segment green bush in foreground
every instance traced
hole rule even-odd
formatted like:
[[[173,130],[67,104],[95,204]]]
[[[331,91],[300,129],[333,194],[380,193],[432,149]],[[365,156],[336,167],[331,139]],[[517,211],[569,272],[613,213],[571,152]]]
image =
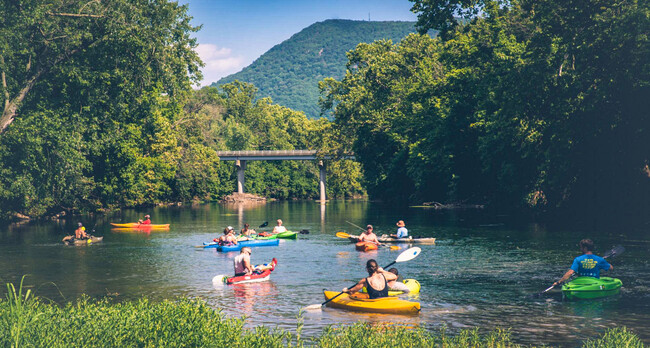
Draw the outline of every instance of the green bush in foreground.
[[[226,318],[220,311],[216,311],[201,301],[185,299],[174,301],[151,302],[145,298],[134,302],[112,303],[107,300],[93,301],[86,298],[63,306],[45,303],[31,296],[30,292],[23,294],[22,283],[17,292],[13,285],[9,283],[7,300],[0,301],[0,347],[217,347],[301,347],[305,346],[332,347],[446,347],[520,347],[512,342],[508,331],[497,330],[481,336],[477,329],[465,330],[454,336],[447,336],[444,331],[436,334],[420,329],[411,329],[399,326],[359,324],[341,327],[327,327],[320,336],[307,340],[301,339],[302,317],[298,318],[297,334],[263,327],[252,329],[244,328],[244,319]],[[626,328],[609,330],[599,339],[586,341],[585,347],[644,347],[639,338]]]

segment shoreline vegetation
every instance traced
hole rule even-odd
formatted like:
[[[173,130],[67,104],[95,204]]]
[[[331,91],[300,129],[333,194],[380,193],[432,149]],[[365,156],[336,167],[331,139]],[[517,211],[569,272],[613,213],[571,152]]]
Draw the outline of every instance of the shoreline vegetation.
[[[228,318],[221,312],[210,307],[204,301],[185,298],[155,302],[145,298],[136,301],[114,302],[110,299],[94,300],[85,297],[61,306],[53,302],[46,302],[34,296],[30,289],[25,291],[22,282],[17,290],[12,283],[7,284],[6,300],[0,300],[0,346],[7,347],[33,346],[38,347],[100,347],[123,346],[158,347],[166,346],[181,347],[302,347],[306,346],[329,347],[443,347],[528,347],[516,343],[508,330],[497,329],[486,333],[479,333],[478,328],[461,331],[454,335],[447,334],[443,328],[439,332],[393,325],[371,325],[360,322],[352,325],[326,327],[319,335],[307,338],[302,336],[303,316],[298,312],[295,332],[261,326],[250,329],[245,327],[245,318]],[[584,341],[581,346],[590,348],[605,347],[643,347],[644,345],[636,335],[625,327],[609,329],[597,338]]]

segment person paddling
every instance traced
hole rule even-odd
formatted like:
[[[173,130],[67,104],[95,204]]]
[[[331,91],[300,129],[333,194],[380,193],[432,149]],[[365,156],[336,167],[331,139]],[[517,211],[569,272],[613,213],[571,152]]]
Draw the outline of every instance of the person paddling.
[[[397,239],[408,238],[408,231],[405,227],[405,223],[403,220],[399,220],[396,224],[397,228],[398,226],[397,233],[395,234],[391,234],[390,237]]]
[[[562,278],[554,283],[553,287],[564,282],[569,279],[572,275],[577,273],[580,276],[585,276],[597,278],[600,278],[600,270],[613,270],[613,266],[607,262],[604,258],[593,254],[594,244],[592,240],[588,239],[584,239],[579,242],[578,246],[583,254],[575,258],[570,269],[566,272]]]
[[[142,225],[150,225],[151,223],[150,215],[146,215],[145,214],[144,219],[140,219],[139,222]]]
[[[82,223],[80,222],[78,222],[78,227],[75,231],[75,239],[81,240],[84,239],[88,239],[88,236],[85,231],[86,230]]]
[[[245,227],[241,229],[241,235],[248,237],[249,236],[256,233],[257,232],[253,229],[250,229],[250,227],[248,223],[245,223],[244,226]]]
[[[276,233],[280,233],[285,232],[287,231],[286,227],[282,226],[283,222],[281,219],[278,219],[277,222],[277,226],[275,226],[272,232],[275,234]]]
[[[233,259],[235,276],[241,276],[253,274],[254,269],[251,265],[250,256],[252,252],[251,248],[247,247],[243,247],[240,252],[238,256]]]
[[[369,277],[361,279],[353,288],[345,288],[341,291],[345,293],[353,294],[359,291],[364,287],[366,287],[369,298],[372,299],[388,297],[388,291],[389,289],[388,282],[397,280],[396,275],[381,268],[374,259],[372,259],[367,261],[366,267]]]
[[[366,230],[359,236],[358,241],[361,242],[365,241],[366,242],[372,242],[378,245],[381,245],[376,235],[373,231],[373,226],[371,225],[367,225]]]

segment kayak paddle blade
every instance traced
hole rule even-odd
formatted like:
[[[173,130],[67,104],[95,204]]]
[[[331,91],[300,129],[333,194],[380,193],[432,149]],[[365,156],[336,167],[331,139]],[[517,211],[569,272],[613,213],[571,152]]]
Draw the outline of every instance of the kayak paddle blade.
[[[408,261],[413,259],[419,255],[421,251],[421,248],[417,247],[413,247],[406,250],[399,255],[395,261],[396,263]]]
[[[606,252],[603,256],[603,258],[615,257],[621,254],[625,251],[625,248],[623,246],[619,245]]]
[[[310,305],[306,307],[304,307],[304,310],[322,310],[322,305],[320,304],[313,304],[315,305]]]
[[[224,279],[227,277],[224,275],[218,275],[214,277],[213,277],[212,281],[214,286],[222,286],[225,284]]]
[[[262,228],[268,226],[268,221],[265,221],[265,222],[261,224],[258,228]]]
[[[341,238],[348,238],[351,236],[347,233],[343,232],[337,232],[336,235],[336,237]]]
[[[393,245],[394,246],[390,246],[390,250],[400,250],[401,248],[401,247]]]
[[[546,293],[555,287],[555,285],[553,285],[543,291],[535,294],[530,295],[531,298],[540,298]]]

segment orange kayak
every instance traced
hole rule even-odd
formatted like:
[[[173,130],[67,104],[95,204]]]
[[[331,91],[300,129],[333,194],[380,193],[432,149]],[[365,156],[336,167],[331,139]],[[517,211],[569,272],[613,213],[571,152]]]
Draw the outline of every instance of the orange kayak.
[[[376,250],[378,249],[378,245],[372,242],[367,242],[364,241],[356,243],[356,250],[361,251],[365,251]]]
[[[118,228],[122,228],[143,229],[169,229],[170,224],[143,224],[139,223],[135,222],[137,223],[111,223],[112,226]]]

